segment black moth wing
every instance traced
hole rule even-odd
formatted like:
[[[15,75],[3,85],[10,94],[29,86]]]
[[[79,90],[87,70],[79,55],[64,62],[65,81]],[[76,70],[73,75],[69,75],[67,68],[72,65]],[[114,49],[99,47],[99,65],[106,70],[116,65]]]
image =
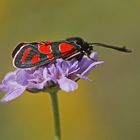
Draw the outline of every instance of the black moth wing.
[[[44,44],[45,42],[41,42],[25,43],[20,43],[14,50],[12,54],[13,58],[13,65],[18,68],[31,68],[36,66],[40,66],[45,64],[54,63],[56,59],[61,58],[68,60],[74,58],[81,59],[83,55],[83,53],[82,52],[77,50],[76,48],[77,48],[75,43],[69,41],[61,40],[63,41],[53,42],[51,45],[52,52],[51,52],[52,57],[50,58],[49,54],[51,53],[46,54],[41,53],[38,49],[38,46],[42,43]],[[67,43],[75,46],[75,48],[70,51],[62,53],[59,49],[59,45],[62,43]],[[32,59],[34,56],[38,56],[38,61],[34,63],[32,63]]]
[[[40,43],[36,43],[37,42],[33,43],[20,43],[14,50],[12,54],[13,58],[13,65],[18,68],[31,68],[33,67],[42,65],[48,62],[49,61],[46,54],[43,54],[38,51],[38,44]],[[38,57],[38,61],[34,63],[32,63],[32,58],[37,56]]]
[[[22,42],[18,44],[14,49],[12,53],[12,58],[14,58],[14,57],[18,51],[19,51],[21,47],[25,46],[27,44],[37,45],[39,43],[37,42],[28,43],[26,42]]]

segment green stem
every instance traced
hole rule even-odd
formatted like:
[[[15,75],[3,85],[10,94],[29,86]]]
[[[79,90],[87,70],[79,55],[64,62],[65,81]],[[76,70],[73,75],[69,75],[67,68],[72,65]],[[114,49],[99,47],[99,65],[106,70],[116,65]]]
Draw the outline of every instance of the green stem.
[[[54,123],[55,135],[54,140],[61,140],[61,136],[60,121],[59,110],[58,101],[57,94],[57,90],[50,90],[49,94],[50,92],[50,94],[52,106],[53,113]]]

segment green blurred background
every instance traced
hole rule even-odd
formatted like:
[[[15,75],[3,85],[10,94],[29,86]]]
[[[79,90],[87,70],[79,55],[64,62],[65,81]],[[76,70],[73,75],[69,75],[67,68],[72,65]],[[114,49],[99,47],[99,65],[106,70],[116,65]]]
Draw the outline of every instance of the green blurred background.
[[[105,60],[104,64],[100,66],[89,74],[89,78],[92,79],[92,82],[84,81],[80,80],[78,90],[69,94],[59,92],[59,98],[61,111],[62,133],[63,140],[140,140],[140,93],[139,95],[140,88],[139,84],[140,80],[140,67],[139,63],[140,55],[140,0],[76,0],[60,0],[56,1],[50,0],[0,0],[0,73],[1,71],[0,78],[2,80],[5,74],[10,71],[14,70],[12,63],[11,52],[17,43],[24,41],[58,40],[73,36],[80,36],[89,41],[100,42],[115,45],[125,45],[129,47],[133,50],[133,54],[126,54],[107,49],[99,48],[95,48],[99,53],[100,60]],[[25,92],[23,95],[15,100],[5,104],[0,104],[0,140],[53,140],[53,123],[51,111],[50,100],[48,94],[36,94],[36,95]]]

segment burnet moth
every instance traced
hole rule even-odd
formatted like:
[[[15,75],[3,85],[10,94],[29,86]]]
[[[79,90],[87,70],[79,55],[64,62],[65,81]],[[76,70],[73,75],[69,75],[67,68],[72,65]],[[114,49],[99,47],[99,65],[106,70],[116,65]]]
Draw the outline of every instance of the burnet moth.
[[[83,40],[82,38],[78,37],[72,37],[65,40],[64,40],[53,42],[46,41],[44,42],[38,42],[26,43],[22,43],[18,44],[16,48],[14,49],[12,54],[13,60],[13,64],[15,67],[24,69],[25,68],[29,68],[41,66],[45,64],[54,63],[56,59],[61,58],[68,60],[75,57],[75,58],[79,59],[81,58],[85,55],[89,57],[90,59],[90,55],[93,50],[93,49],[95,46],[99,46],[113,49],[124,52],[130,52],[132,51],[125,47],[119,47],[108,45],[101,43],[89,43]]]

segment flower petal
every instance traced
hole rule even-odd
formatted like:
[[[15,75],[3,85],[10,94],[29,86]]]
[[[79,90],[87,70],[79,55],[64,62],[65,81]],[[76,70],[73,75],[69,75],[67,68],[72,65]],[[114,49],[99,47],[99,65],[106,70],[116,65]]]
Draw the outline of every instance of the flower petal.
[[[41,82],[43,83],[37,83],[29,82],[27,90],[28,89],[39,89],[39,90],[43,89],[46,85],[46,81]]]
[[[86,75],[87,74],[94,68],[98,65],[103,63],[103,61],[97,61],[99,62],[95,62],[88,66],[87,69],[86,69],[80,74],[82,75]]]
[[[89,80],[90,82],[90,79],[84,75],[78,74],[76,74],[78,78],[79,77],[80,79]]]
[[[95,68],[96,65],[101,64],[104,62],[102,61],[97,61],[98,55],[96,52],[92,52],[94,53],[91,53],[90,58],[89,58],[86,56],[85,55],[79,63],[80,71],[79,69],[78,74],[85,75],[94,68]],[[90,59],[91,58],[93,59]]]
[[[47,74],[48,76],[48,73],[47,68],[44,68],[43,73],[43,77],[44,79],[48,79]]]
[[[7,85],[9,83],[13,83],[13,81],[15,81],[16,72],[10,72],[5,75],[7,76],[5,76],[3,81],[2,82],[3,85]]]
[[[25,92],[26,87],[22,86],[19,85],[19,87],[17,84],[16,88],[15,88],[11,91],[10,91],[7,93],[5,95],[1,100],[0,98],[0,102],[4,102],[2,103],[10,101],[16,98],[22,94],[23,94],[24,90]]]
[[[62,78],[58,80],[58,83],[61,89],[64,91],[68,92],[76,90],[78,88],[78,84],[76,82],[69,79],[65,77],[62,77]]]
[[[26,71],[22,70],[18,70],[16,73],[16,82],[21,85],[24,86],[26,86],[28,84],[28,80],[30,77],[30,73],[29,75]]]
[[[97,52],[93,52],[90,54],[90,58],[91,58],[96,61],[98,60],[98,53]]]

